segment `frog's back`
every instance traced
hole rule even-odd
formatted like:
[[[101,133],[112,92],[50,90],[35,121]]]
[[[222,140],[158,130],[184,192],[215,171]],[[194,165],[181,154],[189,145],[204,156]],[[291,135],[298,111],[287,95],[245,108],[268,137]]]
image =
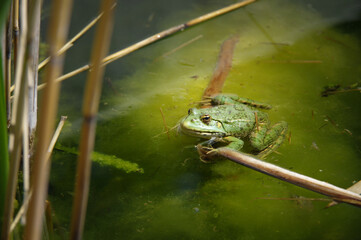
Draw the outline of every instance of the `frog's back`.
[[[215,112],[214,118],[222,122],[224,128],[229,135],[240,137],[246,137],[254,129],[255,121],[255,111],[249,107],[243,104],[238,104],[234,105],[221,105],[212,108]]]

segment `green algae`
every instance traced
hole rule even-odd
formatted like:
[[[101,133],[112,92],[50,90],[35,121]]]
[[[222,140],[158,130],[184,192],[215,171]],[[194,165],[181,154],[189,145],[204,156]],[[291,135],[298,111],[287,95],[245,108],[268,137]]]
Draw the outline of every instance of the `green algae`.
[[[345,32],[342,27],[335,27],[333,22],[302,2],[278,1],[260,1],[252,5],[195,27],[141,50],[126,58],[138,70],[124,75],[114,70],[124,63],[118,63],[106,74],[112,84],[106,84],[101,102],[95,146],[97,152],[118,156],[136,163],[144,169],[144,174],[128,174],[98,165],[94,166],[85,233],[85,239],[295,239],[352,239],[358,236],[359,209],[343,204],[327,209],[323,196],[273,178],[224,160],[211,164],[200,162],[194,146],[201,140],[179,134],[176,129],[172,130],[168,139],[159,109],[162,108],[168,128],[174,127],[190,108],[196,106],[212,74],[222,41],[235,34],[241,35],[234,54],[233,66],[222,91],[268,103],[274,107],[269,112],[271,122],[287,121],[289,125],[289,136],[282,146],[265,160],[283,167],[346,188],[360,179],[360,104],[361,98],[357,92],[321,97],[324,86],[332,84],[350,85],[358,81],[361,75],[360,60],[360,40],[354,32]],[[63,186],[57,182],[68,174],[74,174],[74,162],[65,160],[68,156],[57,153],[54,160],[55,171],[59,170],[53,178],[51,195],[56,213],[65,212],[71,206],[72,178],[67,179]],[[61,141],[75,143],[80,122],[77,118],[78,106],[68,104],[59,111],[75,112],[70,118],[72,130],[65,133]],[[197,36],[198,40],[164,57],[160,57]],[[65,214],[59,217],[61,225],[68,225]],[[74,102],[75,96],[65,96],[63,102]],[[158,28],[163,29],[168,26],[165,22]],[[181,17],[188,17],[190,13],[184,12]]]
[[[127,161],[115,156],[116,155],[109,155],[97,152],[92,152],[91,156],[91,160],[96,163],[103,167],[105,166],[112,167],[116,169],[125,171],[127,173],[135,172],[144,173],[144,170],[138,166],[138,164]],[[55,149],[59,150],[76,155],[80,155],[77,149],[76,148],[66,147],[60,144],[55,145]]]

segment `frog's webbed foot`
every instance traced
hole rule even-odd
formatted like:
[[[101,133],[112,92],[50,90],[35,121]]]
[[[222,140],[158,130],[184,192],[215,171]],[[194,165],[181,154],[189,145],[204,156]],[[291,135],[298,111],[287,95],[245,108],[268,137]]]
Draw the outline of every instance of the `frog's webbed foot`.
[[[265,158],[267,156],[271,153],[281,145],[285,137],[287,130],[287,123],[283,121],[280,122],[275,124],[270,128],[268,129],[266,125],[262,126],[260,126],[260,129],[252,133],[251,134],[250,138],[251,144],[258,152],[257,156],[261,158]]]
[[[215,105],[237,104],[244,104],[252,107],[264,109],[271,109],[272,107],[271,105],[264,103],[252,100],[247,98],[243,98],[233,94],[220,94],[211,98],[212,104]]]
[[[229,137],[219,138],[213,138],[209,140],[199,144],[196,147],[198,152],[200,156],[200,160],[207,163],[212,162],[214,159],[218,154],[218,149],[213,147],[213,145],[217,143],[221,143],[222,145],[226,144],[226,146],[224,147],[230,148],[235,150],[239,150],[243,147],[244,143],[242,140],[232,136],[227,136]]]
[[[196,147],[200,157],[200,160],[205,163],[209,163],[213,162],[214,159],[217,154],[217,149],[210,147],[203,146],[202,144],[198,144]]]

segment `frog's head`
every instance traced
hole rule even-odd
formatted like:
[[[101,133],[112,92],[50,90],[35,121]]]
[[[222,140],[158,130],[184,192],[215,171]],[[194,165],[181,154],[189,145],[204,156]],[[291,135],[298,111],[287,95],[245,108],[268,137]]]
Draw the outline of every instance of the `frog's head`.
[[[180,121],[180,129],[185,133],[192,136],[200,137],[204,138],[219,137],[225,136],[226,132],[221,122],[218,120],[212,118],[212,115],[208,114],[207,109],[200,109],[192,108],[188,110],[188,115]]]

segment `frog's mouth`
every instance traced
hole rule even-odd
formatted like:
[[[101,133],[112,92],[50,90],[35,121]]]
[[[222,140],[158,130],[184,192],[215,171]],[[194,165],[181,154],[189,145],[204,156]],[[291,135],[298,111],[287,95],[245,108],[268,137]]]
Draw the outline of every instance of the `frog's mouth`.
[[[189,122],[181,122],[179,125],[179,129],[184,133],[190,136],[197,137],[207,138],[218,137],[224,137],[226,134],[226,132],[222,129],[211,126],[206,126],[200,127],[199,125],[195,126]]]

